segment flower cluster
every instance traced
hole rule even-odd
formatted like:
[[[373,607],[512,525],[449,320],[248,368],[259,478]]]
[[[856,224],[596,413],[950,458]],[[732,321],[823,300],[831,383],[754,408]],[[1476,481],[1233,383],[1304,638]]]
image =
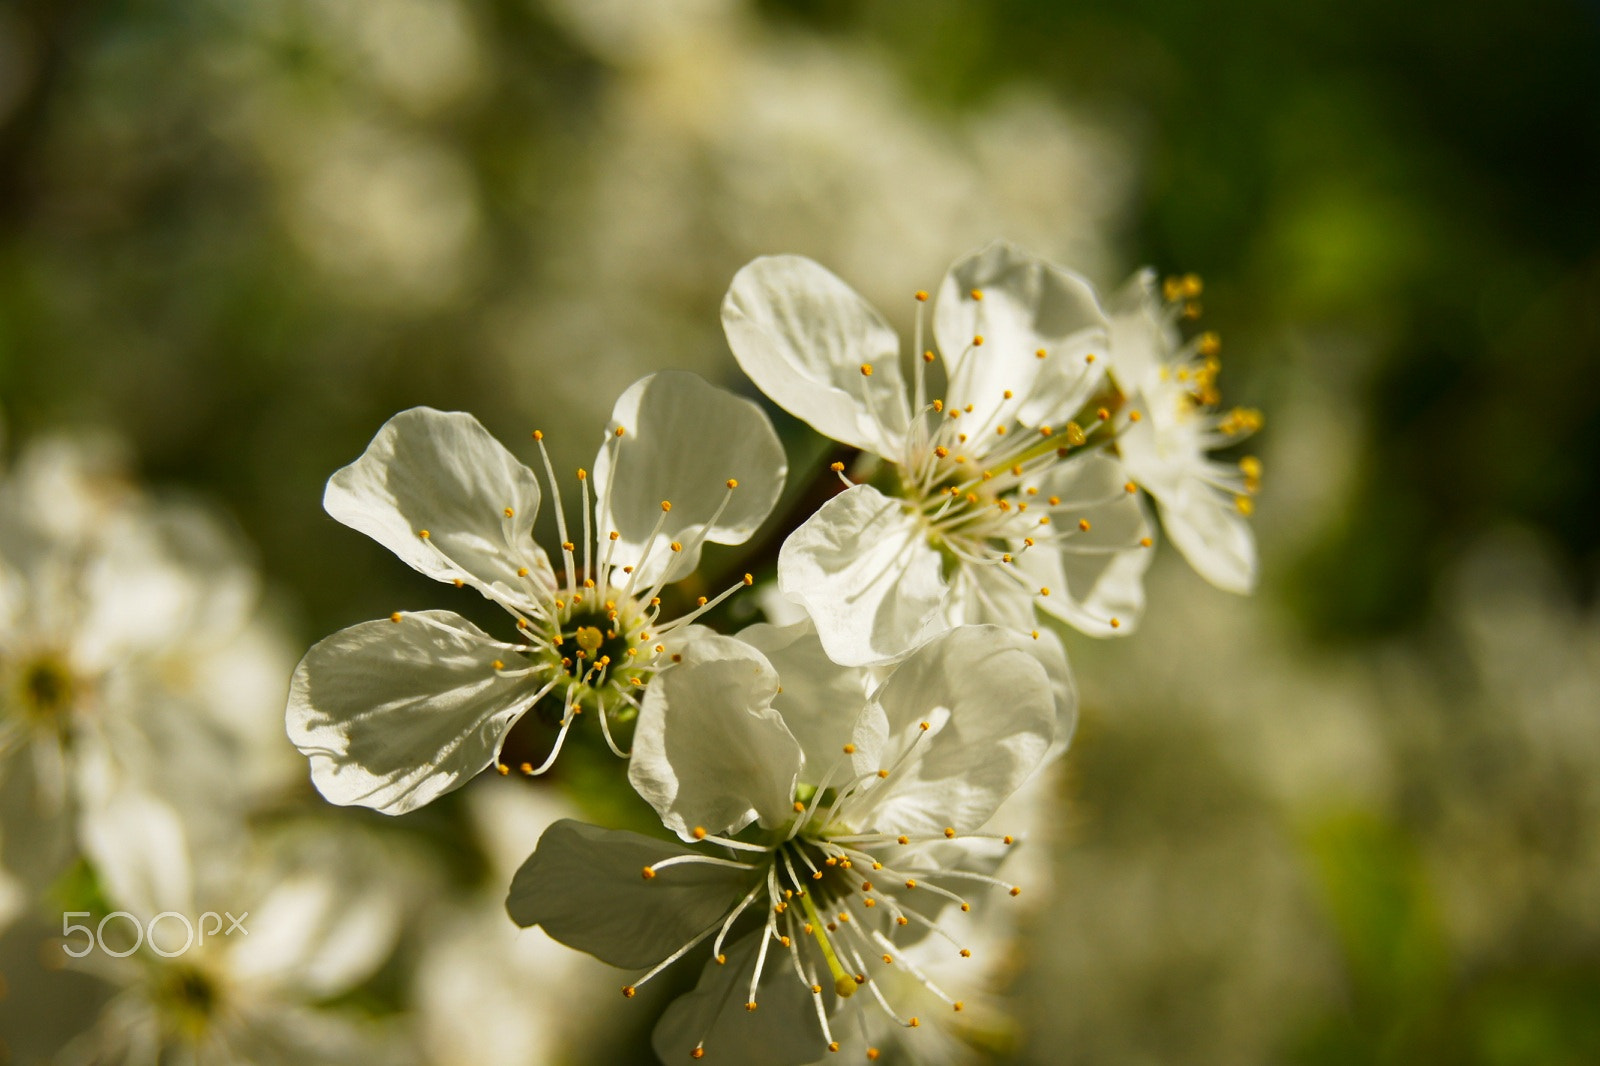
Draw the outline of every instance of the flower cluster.
[[[656,836],[565,819],[552,823],[512,880],[506,907],[513,921],[636,974],[622,988],[627,999],[680,959],[701,960],[699,985],[666,1008],[653,1037],[660,1057],[805,1064],[849,1044],[878,1059],[884,1036],[923,1028],[922,1002],[959,1016],[967,1005],[944,963],[970,958],[989,904],[1022,894],[1005,862],[1022,838],[996,817],[1068,747],[1076,720],[1075,690],[1055,621],[1097,638],[1136,628],[1157,519],[1198,572],[1224,589],[1247,592],[1257,569],[1247,518],[1261,474],[1257,460],[1212,458],[1260,425],[1254,411],[1218,411],[1216,336],[1184,339],[1179,323],[1198,314],[1199,279],[1179,278],[1158,289],[1143,273],[1108,302],[1084,279],[1002,242],[958,259],[933,299],[918,291],[910,373],[888,322],[837,276],[799,256],[759,258],[735,276],[721,313],[735,359],[769,400],[853,452],[820,473],[834,491],[795,527],[755,540],[777,546],[775,567],[760,565],[768,621],[728,633],[725,599],[758,580],[749,572],[699,596],[702,548],[756,539],[785,487],[785,453],[762,408],[686,373],[659,372],[636,383],[618,400],[591,470],[576,471],[579,517],[570,521],[542,433],[532,433],[546,485],[469,415],[416,408],[393,417],[360,458],[329,480],[325,508],[431,578],[476,591],[511,614],[512,639],[497,639],[451,611],[403,611],[341,631],[313,647],[293,676],[287,728],[327,799],[401,815],[492,767],[538,777],[555,766],[575,723],[587,716],[661,823]],[[527,716],[545,745],[524,762],[506,754],[514,725]],[[559,549],[541,547],[536,518],[547,490]]]

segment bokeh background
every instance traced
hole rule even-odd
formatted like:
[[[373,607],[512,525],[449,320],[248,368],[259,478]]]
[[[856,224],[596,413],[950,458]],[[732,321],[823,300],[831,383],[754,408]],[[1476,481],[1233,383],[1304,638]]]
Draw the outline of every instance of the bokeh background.
[[[964,250],[1003,235],[1111,287],[1141,263],[1204,277],[1205,325],[1223,336],[1227,400],[1264,408],[1261,591],[1244,601],[1205,586],[1169,551],[1153,572],[1148,624],[1114,645],[1069,638],[1086,708],[1052,816],[1054,883],[1007,978],[1023,1026],[996,1058],[1037,1063],[1583,1063],[1600,1061],[1600,130],[1600,9],[1591,3],[993,0],[914,5],[845,0],[134,0],[13,0],[0,8],[0,397],[8,448],[59,431],[113,436],[142,480],[221,505],[250,544],[298,644],[398,607],[442,606],[435,588],[320,512],[321,485],[396,410],[418,403],[472,411],[507,442],[542,427],[562,468],[588,463],[615,395],[644,371],[682,366],[747,393],[720,333],[717,306],[732,273],[756,254],[792,251],[818,258],[909,328],[913,293]],[[820,442],[779,415],[798,494],[823,465]],[[448,856],[466,803],[414,815],[407,831]],[[609,1044],[550,1042],[572,1061],[624,1061],[635,1038],[605,1012]],[[408,994],[378,981],[363,994],[374,1012],[404,1009]],[[494,864],[462,849],[460,880],[490,882]],[[755,546],[737,565],[771,565],[773,543]]]

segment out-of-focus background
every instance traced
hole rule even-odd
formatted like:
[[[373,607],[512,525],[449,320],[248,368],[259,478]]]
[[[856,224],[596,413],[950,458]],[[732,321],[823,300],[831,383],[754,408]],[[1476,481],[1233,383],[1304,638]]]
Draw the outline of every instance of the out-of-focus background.
[[[851,0],[288,0],[113,3],[21,0],[0,7],[0,403],[8,447],[63,430],[116,436],[141,480],[219,503],[251,544],[297,648],[353,622],[449,598],[320,511],[321,484],[396,410],[415,404],[470,410],[512,446],[542,427],[562,468],[589,463],[614,397],[642,372],[678,366],[747,392],[721,335],[717,304],[734,271],[759,253],[800,252],[827,264],[908,329],[915,288],[934,288],[950,259],[1001,235],[1111,287],[1140,264],[1204,277],[1204,325],[1223,337],[1226,399],[1264,409],[1261,591],[1245,601],[1206,587],[1169,549],[1152,572],[1147,624],[1112,645],[1069,637],[1085,715],[1053,817],[1055,881],[1007,978],[1023,1027],[996,1057],[1035,1063],[1582,1063],[1600,1061],[1600,142],[1600,10],[1591,3],[1397,3],[970,0],[908,6]],[[506,997],[504,1041],[534,1048],[541,1004]],[[822,466],[807,430],[780,416],[797,485]],[[381,981],[363,994],[378,1014],[408,1001]],[[416,834],[469,817],[449,804]],[[482,1027],[437,1041],[464,1051]]]

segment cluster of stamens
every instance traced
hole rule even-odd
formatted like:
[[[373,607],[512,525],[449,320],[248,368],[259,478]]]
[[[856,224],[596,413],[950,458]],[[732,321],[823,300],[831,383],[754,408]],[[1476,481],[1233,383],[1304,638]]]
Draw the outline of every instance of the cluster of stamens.
[[[548,755],[540,765],[524,762],[517,768],[528,777],[544,773],[557,759],[574,719],[588,711],[598,719],[606,745],[619,757],[629,757],[614,735],[614,727],[637,717],[641,692],[651,679],[680,659],[670,649],[672,636],[754,580],[750,574],[713,598],[699,597],[691,611],[663,622],[661,592],[668,578],[641,583],[637,574],[651,562],[673,503],[667,499],[660,502],[660,515],[638,559],[625,563],[616,555],[621,533],[596,529],[595,512],[613,514],[610,499],[593,499],[588,471],[579,467],[576,476],[582,497],[582,540],[572,540],[556,474],[541,430],[533,433],[554,502],[563,569],[554,575],[536,556],[534,544],[519,545],[518,587],[509,595],[484,584],[480,589],[514,617],[519,641],[502,645],[508,658],[493,661],[493,670],[502,677],[527,677],[530,691],[521,705],[536,708],[559,731]],[[664,551],[697,551],[738,488],[737,479],[728,478],[721,502],[691,543],[669,542]],[[440,548],[429,529],[417,531],[445,565],[459,572],[452,582],[459,588],[466,583],[466,571]],[[505,542],[515,544],[515,509],[507,504],[500,513]],[[617,425],[607,435],[613,467],[626,429]],[[390,620],[435,624],[425,617],[397,611]],[[497,772],[509,775],[511,766],[496,760]]]
[[[758,1009],[758,989],[766,966],[786,964],[770,957],[776,952],[787,956],[787,965],[809,990],[828,1050],[839,1051],[824,995],[824,977],[838,999],[848,999],[864,989],[887,1017],[904,1028],[918,1028],[921,1018],[896,1011],[875,973],[895,966],[954,1011],[963,1011],[963,1002],[950,996],[920,968],[901,954],[893,938],[897,930],[915,924],[947,942],[960,958],[971,958],[971,950],[918,908],[902,906],[903,893],[931,894],[969,914],[973,904],[946,881],[997,887],[1016,897],[1022,888],[978,872],[957,869],[919,870],[897,865],[919,845],[947,841],[997,841],[1009,847],[1015,838],[961,833],[951,826],[929,836],[856,830],[865,797],[897,772],[937,728],[923,721],[915,738],[888,767],[861,774],[836,787],[802,786],[797,792],[791,824],[762,843],[711,835],[697,826],[692,834],[696,840],[724,849],[728,857],[691,853],[673,856],[641,869],[644,880],[653,881],[673,865],[699,864],[746,869],[757,875],[748,892],[717,922],[704,929],[623,990],[625,998],[713,935],[712,954],[719,964],[728,963],[723,948],[738,920],[764,900],[766,913],[748,986],[746,1011]],[[824,780],[831,780],[857,751],[848,743]],[[690,1053],[697,1060],[706,1054],[703,1038]],[[877,1050],[870,1047],[867,1057],[877,1059]]]
[[[1067,500],[1041,491],[1059,465],[1114,446],[1120,432],[1144,416],[1136,409],[1127,409],[1124,396],[1109,385],[1063,425],[1024,425],[1018,418],[1027,397],[1007,388],[992,411],[976,416],[974,404],[927,398],[926,367],[938,361],[934,352],[923,348],[925,291],[917,292],[916,342],[921,357],[914,361],[914,416],[898,464],[897,494],[922,521],[928,543],[945,558],[947,571],[961,565],[996,567],[1032,597],[1049,597],[1051,589],[1035,585],[1015,564],[1025,552],[1042,549],[1079,554],[1111,554],[1151,546],[1147,537],[1124,544],[1082,543],[1092,527],[1087,513],[1138,491],[1131,481],[1103,497]],[[946,396],[959,397],[973,392],[980,361],[973,356],[986,340],[979,332],[957,360],[945,360],[959,365],[946,382]],[[966,296],[979,305],[980,329],[983,292],[974,288]],[[1035,350],[1036,360],[1052,358],[1050,350]],[[848,484],[842,463],[832,468]],[[1097,355],[1086,352],[1085,365],[1095,364]],[[1115,617],[1106,620],[1113,629],[1122,623]],[[871,366],[862,365],[863,376],[870,376]]]

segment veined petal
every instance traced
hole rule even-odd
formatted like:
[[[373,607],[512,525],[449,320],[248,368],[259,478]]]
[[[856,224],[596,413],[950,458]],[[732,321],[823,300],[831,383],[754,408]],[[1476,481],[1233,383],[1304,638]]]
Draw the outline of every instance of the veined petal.
[[[887,497],[869,485],[855,485],[831,499],[789,536],[780,550],[778,572],[780,590],[789,598],[806,606],[829,657],[845,666],[889,662],[903,655],[940,627],[939,610],[946,593],[939,555],[927,544],[922,524],[901,502]]]
[[[327,637],[308,652],[293,675],[286,719],[289,738],[311,761],[312,780],[326,799],[339,805],[364,805],[389,814],[403,814],[462,784],[493,761],[505,731],[524,710],[535,691],[528,676],[506,675],[494,665],[516,655],[453,612],[425,611],[359,624]]]
[[[644,586],[685,576],[696,568],[704,539],[723,544],[741,544],[762,524],[781,494],[786,474],[785,453],[767,416],[755,403],[709,384],[690,372],[669,371],[649,375],[627,388],[614,405],[611,426],[623,430],[601,447],[594,464],[597,528],[621,533],[613,558],[617,565],[643,563],[634,578]],[[662,500],[671,502],[671,511],[663,511]],[[730,495],[729,479],[738,483]]]
[[[830,768],[842,760],[842,746],[866,700],[872,678],[867,668],[839,666],[829,658],[818,637],[813,622],[808,619],[783,627],[761,623],[740,631],[737,638],[760,650],[777,673],[780,690],[771,703],[802,748],[804,761],[799,780],[823,788],[830,782],[824,779]],[[849,763],[842,769],[849,774]]]
[[[955,408],[973,404],[971,415],[980,425],[1017,420],[1027,425],[1065,421],[1089,399],[1103,377],[1109,325],[1087,281],[1005,242],[995,242],[956,261],[942,283],[934,316],[935,335],[948,372],[947,400]],[[1017,398],[1005,399],[1008,389]]]
[[[541,498],[535,477],[470,414],[418,407],[394,415],[379,431],[361,457],[329,478],[323,504],[330,516],[378,541],[419,572],[440,581],[462,580],[500,602],[525,603],[530,599],[529,581],[555,584],[548,559],[531,537]],[[518,576],[525,567],[532,576]]]
[[[1254,587],[1257,574],[1257,554],[1253,534],[1248,521],[1231,498],[1200,481],[1189,481],[1180,486],[1176,492],[1157,498],[1157,504],[1166,533],[1193,568],[1204,578],[1221,589],[1240,594],[1249,593]]]
[[[1142,493],[1125,491],[1130,476],[1117,460],[1103,454],[1088,454],[1053,467],[1040,481],[1040,492],[1061,499],[1060,505],[1051,508],[1057,528],[1069,532],[1079,521],[1087,521],[1090,528],[1020,554],[1017,564],[1042,587],[1051,588],[1051,595],[1035,599],[1036,606],[1092,636],[1125,635],[1135,630],[1145,604],[1143,577],[1155,553],[1140,542],[1154,534]]]
[[[758,931],[747,934],[726,948],[726,964],[709,959],[694,990],[676,999],[663,1013],[652,1036],[652,1046],[663,1063],[689,1062],[696,1047],[704,1045],[707,1061],[762,1064],[766,1066],[795,1066],[816,1061],[826,1048],[807,985],[796,975],[788,950],[770,943],[757,992],[758,1010],[744,1009],[763,933]]]
[[[645,867],[686,853],[682,847],[635,833],[606,829],[563,818],[550,826],[514,877],[505,903],[509,916],[521,927],[540,925],[551,938],[615,966],[640,969],[658,963],[725,916],[747,891],[757,872],[731,867],[692,862],[678,863],[645,880],[641,875]]]
[[[929,835],[950,827],[963,834],[979,828],[1040,764],[1056,734],[1057,714],[1050,679],[1023,636],[995,626],[963,626],[933,639],[900,664],[874,697],[887,722],[887,739],[880,759],[896,768],[880,785],[865,793],[847,816],[854,822],[885,832]]]
[[[736,639],[707,633],[684,648],[681,662],[659,676],[647,689],[635,732],[628,780],[657,811],[667,827],[689,840],[695,827],[714,834],[732,833],[757,820],[767,827],[789,818],[797,774],[802,761],[801,748],[771,705],[778,688],[778,676],[758,650]]]
[[[846,283],[814,261],[797,255],[757,258],[737,273],[723,302],[722,317],[728,341],[741,368],[770,399],[829,438],[893,459],[899,459],[910,418],[904,382],[899,365],[899,340],[885,319]]]

